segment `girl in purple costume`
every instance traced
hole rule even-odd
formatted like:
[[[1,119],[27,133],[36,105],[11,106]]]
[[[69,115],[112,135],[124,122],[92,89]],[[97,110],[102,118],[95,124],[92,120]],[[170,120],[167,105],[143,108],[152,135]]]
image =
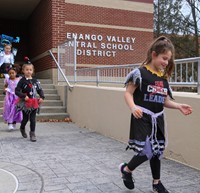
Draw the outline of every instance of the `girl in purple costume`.
[[[10,130],[14,130],[16,127],[16,123],[18,123],[22,121],[22,112],[17,112],[16,107],[16,102],[18,98],[15,94],[15,89],[20,79],[19,77],[16,77],[17,73],[17,68],[11,67],[8,71],[9,78],[5,78],[4,85],[4,90],[6,94],[4,101],[3,116],[4,121],[7,123],[8,123],[8,129]]]

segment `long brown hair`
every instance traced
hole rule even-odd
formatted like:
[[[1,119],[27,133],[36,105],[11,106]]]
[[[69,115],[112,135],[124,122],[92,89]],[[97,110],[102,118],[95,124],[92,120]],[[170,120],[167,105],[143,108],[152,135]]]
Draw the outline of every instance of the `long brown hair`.
[[[160,36],[151,44],[149,49],[147,53],[147,56],[145,60],[142,64],[143,67],[145,65],[151,63],[152,59],[152,52],[154,51],[157,55],[162,54],[168,51],[171,51],[172,55],[164,72],[163,78],[169,78],[171,75],[174,69],[175,64],[174,59],[175,51],[174,47],[172,43],[168,38],[164,36]]]

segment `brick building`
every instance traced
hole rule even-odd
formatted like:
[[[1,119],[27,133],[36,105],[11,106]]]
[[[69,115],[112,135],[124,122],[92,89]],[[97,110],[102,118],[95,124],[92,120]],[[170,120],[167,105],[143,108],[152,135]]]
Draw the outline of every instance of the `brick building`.
[[[28,55],[34,64],[38,75],[46,78],[53,77],[56,66],[52,59],[48,54],[48,49],[53,49],[55,54],[57,45],[73,37],[77,37],[77,65],[82,66],[107,65],[120,64],[131,64],[143,61],[148,47],[153,38],[153,0],[65,0],[22,0],[14,1],[2,0],[0,8],[0,34],[5,34],[13,36],[19,36],[21,40],[20,44],[16,46],[18,50],[16,61],[22,61],[24,55]]]

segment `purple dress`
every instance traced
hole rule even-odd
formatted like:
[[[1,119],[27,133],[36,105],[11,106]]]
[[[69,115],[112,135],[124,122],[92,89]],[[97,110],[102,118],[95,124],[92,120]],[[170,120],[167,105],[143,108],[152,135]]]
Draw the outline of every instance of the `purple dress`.
[[[15,94],[15,89],[20,79],[18,78],[14,79],[16,80],[11,80],[8,78],[6,79],[5,79],[4,83],[8,85],[6,91],[7,89],[6,95],[4,99],[3,117],[4,121],[6,121],[8,123],[14,123],[21,122],[23,117],[22,113],[21,111],[17,112],[16,107],[16,102],[18,98]]]

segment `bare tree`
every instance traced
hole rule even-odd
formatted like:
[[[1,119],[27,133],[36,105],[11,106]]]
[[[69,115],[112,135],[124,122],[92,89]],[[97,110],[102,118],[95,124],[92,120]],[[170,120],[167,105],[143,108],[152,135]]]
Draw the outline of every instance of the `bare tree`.
[[[176,34],[180,33],[183,29],[182,28],[183,26],[179,24],[181,24],[183,20],[182,16],[179,10],[182,8],[182,0],[155,0],[154,3],[154,32],[156,37],[157,37],[162,34]]]
[[[195,52],[196,56],[199,56],[200,55],[199,46],[199,33],[200,33],[199,29],[198,22],[200,19],[199,17],[200,11],[198,7],[199,7],[200,0],[186,0],[187,4],[188,4],[191,11],[191,14],[190,13],[189,16],[191,15],[191,17],[193,19],[188,19],[188,22],[191,27],[193,30],[195,42]]]
[[[154,32],[155,38],[163,34],[168,36],[174,44],[176,49],[176,58],[181,58],[199,56],[199,49],[198,38],[199,32],[198,25],[200,12],[198,4],[200,4],[200,0],[154,0]]]

